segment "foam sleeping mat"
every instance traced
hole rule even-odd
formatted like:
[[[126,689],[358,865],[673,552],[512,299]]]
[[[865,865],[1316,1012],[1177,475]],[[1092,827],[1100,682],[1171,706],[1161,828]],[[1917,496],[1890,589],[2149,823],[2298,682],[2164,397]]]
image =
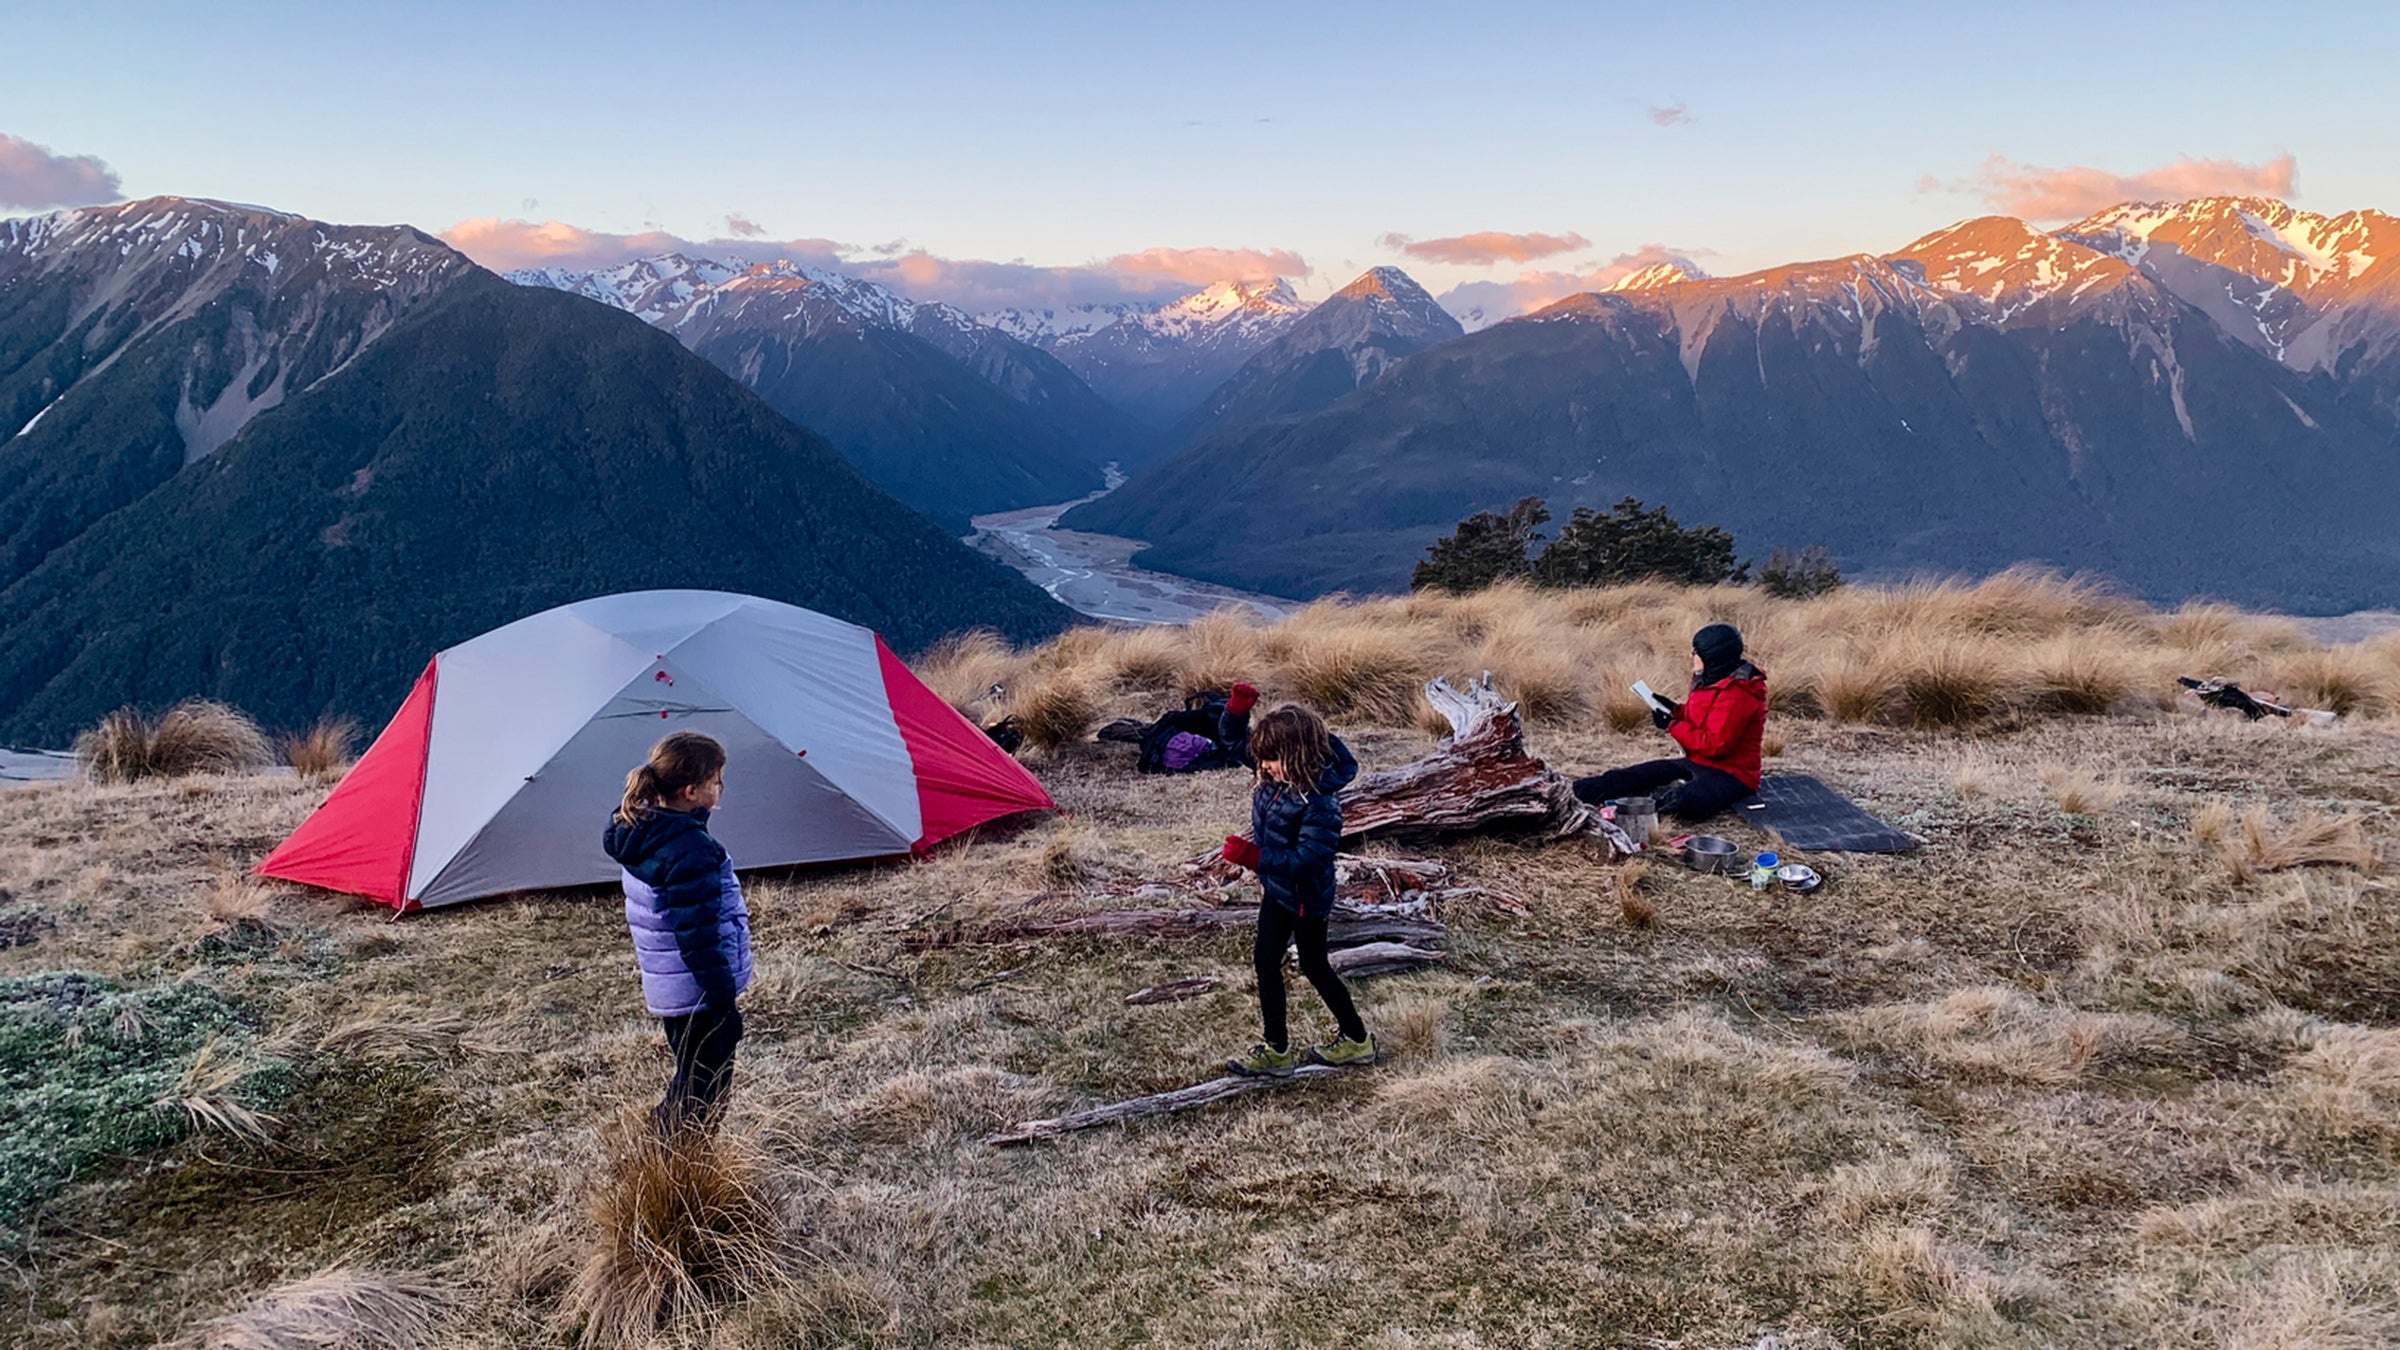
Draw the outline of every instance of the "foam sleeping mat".
[[[1739,805],[1729,813],[1750,825],[1773,834],[1787,847],[1800,850],[1834,852],[1895,853],[1912,851],[1921,841],[1874,818],[1849,799],[1811,775],[1766,775],[1756,797]]]

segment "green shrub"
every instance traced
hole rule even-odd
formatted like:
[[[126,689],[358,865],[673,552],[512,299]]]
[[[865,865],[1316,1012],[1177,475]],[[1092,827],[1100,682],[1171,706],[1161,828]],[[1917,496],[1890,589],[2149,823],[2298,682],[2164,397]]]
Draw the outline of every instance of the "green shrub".
[[[1462,594],[1483,590],[1501,581],[1530,575],[1532,568],[1527,552],[1542,536],[1536,531],[1551,518],[1542,499],[1530,496],[1519,500],[1507,513],[1481,512],[1462,520],[1454,532],[1428,547],[1428,556],[1416,564],[1411,577],[1411,591],[1437,589]]]
[[[210,991],[188,983],[132,991],[100,977],[74,971],[0,979],[0,1230],[12,1225],[29,1209],[97,1162],[162,1148],[201,1124],[225,1129],[252,1126],[292,1088],[287,1064],[261,1054],[232,1007]]]
[[[1806,599],[1830,593],[1844,584],[1838,568],[1827,549],[1813,545],[1796,553],[1780,548],[1774,549],[1757,574],[1757,584],[1762,591],[1777,598]]]
[[[1690,585],[1740,584],[1747,578],[1747,564],[1736,563],[1734,538],[1725,530],[1711,526],[1684,527],[1663,507],[1645,508],[1639,500],[1627,496],[1605,515],[1580,506],[1534,564],[1534,577],[1539,585],[1554,587],[1619,585],[1651,579]]]

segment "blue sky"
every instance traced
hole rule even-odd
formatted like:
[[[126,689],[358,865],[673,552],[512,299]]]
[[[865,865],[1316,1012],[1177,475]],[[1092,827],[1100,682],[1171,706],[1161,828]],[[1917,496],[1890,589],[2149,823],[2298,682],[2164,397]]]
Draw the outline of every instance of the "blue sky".
[[[1399,262],[1437,290],[1539,270],[1586,274],[1653,244],[1691,254],[1712,273],[1901,244],[1941,224],[2019,200],[2045,169],[2135,178],[2186,159],[2213,163],[2171,181],[2204,184],[2288,165],[2296,205],[2400,209],[2398,5],[2328,5],[1281,4],[520,5],[479,4],[21,5],[1,16],[0,132],[65,156],[98,156],[132,196],[168,192],[236,198],[346,222],[406,221],[435,232],[482,218],[490,250],[532,247],[507,221],[556,222],[598,235],[726,236],[729,217],[857,258],[922,253],[916,284],[941,288],[957,259],[1084,267],[1150,249],[1248,249],[1319,294],[1371,264]],[[1384,236],[1436,239],[1482,231],[1541,232],[1585,243],[1545,257],[1463,265],[1401,255]],[[553,230],[563,261],[612,245]],[[1207,266],[1158,254],[1177,278]]]

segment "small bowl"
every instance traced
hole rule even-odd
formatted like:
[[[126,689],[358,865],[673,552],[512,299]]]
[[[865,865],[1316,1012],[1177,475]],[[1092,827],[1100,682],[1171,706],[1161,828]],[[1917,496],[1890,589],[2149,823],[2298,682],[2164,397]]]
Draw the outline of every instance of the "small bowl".
[[[1794,892],[1805,892],[1813,890],[1822,884],[1822,878],[1815,870],[1805,865],[1795,863],[1779,866],[1775,872],[1776,879],[1787,889]]]

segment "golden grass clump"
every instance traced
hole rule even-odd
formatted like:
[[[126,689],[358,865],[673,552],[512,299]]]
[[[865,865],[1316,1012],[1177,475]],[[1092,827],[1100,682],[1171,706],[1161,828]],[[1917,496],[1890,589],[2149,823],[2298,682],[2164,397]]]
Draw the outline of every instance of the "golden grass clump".
[[[1030,746],[1046,753],[1086,740],[1100,720],[1100,698],[1080,669],[1069,668],[1031,677],[1011,691],[1006,707]]]
[[[205,1323],[175,1345],[181,1350],[322,1350],[338,1346],[354,1350],[429,1350],[442,1343],[459,1303],[454,1282],[406,1274],[387,1274],[337,1265],[309,1277],[275,1287],[255,1297],[235,1312]]]
[[[1173,626],[1153,625],[1121,629],[1110,633],[1097,655],[1113,684],[1128,690],[1154,690],[1171,687],[1179,680],[1185,667],[1184,634]]]
[[[1879,655],[1892,707],[1901,719],[1918,727],[1951,728],[1971,725],[1997,717],[2017,702],[2023,681],[1996,646],[1953,640],[1921,642],[1895,638]]]
[[[2270,664],[2262,680],[2289,706],[2326,710],[2345,716],[2377,716],[2400,709],[2400,649],[2380,642],[2300,651],[2281,656]]]
[[[328,783],[339,781],[353,760],[360,729],[356,720],[342,716],[320,718],[304,732],[282,737],[279,744],[282,759],[307,783]]]
[[[978,629],[955,634],[937,643],[911,666],[920,680],[957,710],[971,718],[988,708],[992,688],[1011,684],[1025,664],[1001,635],[989,630]]]
[[[194,774],[238,772],[260,768],[272,762],[272,751],[264,734],[248,715],[228,705],[207,699],[186,699],[152,720],[130,707],[118,709],[78,737],[73,750],[88,776],[99,782],[124,783],[153,777],[170,778]]]
[[[2355,812],[2331,817],[2308,812],[2282,821],[2256,805],[2237,814],[2228,802],[2216,798],[2195,811],[2191,827],[2196,843],[2216,853],[2238,880],[2246,883],[2261,874],[2311,866],[2332,866],[2368,871],[2378,867],[2379,855],[2365,834],[2363,818]]]
[[[580,1345],[640,1347],[669,1323],[710,1316],[726,1303],[772,1289],[783,1280],[783,1234],[765,1155],[756,1142],[736,1133],[687,1129],[662,1139],[645,1110],[627,1109],[600,1132],[604,1159],[587,1203],[591,1247],[565,1295],[561,1312],[580,1328]]]
[[[2097,815],[2114,807],[2124,799],[2129,790],[2124,782],[2085,766],[2051,765],[2040,772],[2041,780],[2064,814],[2082,816]]]
[[[1423,651],[1401,634],[1383,632],[1371,626],[1348,624],[1300,634],[1283,666],[1284,681],[1298,699],[1322,713],[1389,725],[1406,725],[1413,722],[1422,687],[1430,676]]]

